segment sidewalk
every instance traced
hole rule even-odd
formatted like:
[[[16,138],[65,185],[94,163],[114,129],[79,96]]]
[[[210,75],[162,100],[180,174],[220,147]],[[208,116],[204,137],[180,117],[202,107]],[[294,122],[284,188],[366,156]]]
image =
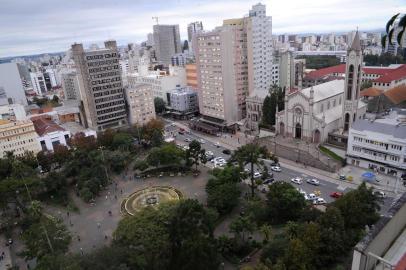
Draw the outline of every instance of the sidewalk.
[[[6,247],[6,239],[4,235],[0,235],[0,257],[3,251],[4,253],[4,257],[1,261],[0,259],[0,270],[6,270],[10,268],[11,268],[12,264],[11,258],[10,249],[7,245]]]

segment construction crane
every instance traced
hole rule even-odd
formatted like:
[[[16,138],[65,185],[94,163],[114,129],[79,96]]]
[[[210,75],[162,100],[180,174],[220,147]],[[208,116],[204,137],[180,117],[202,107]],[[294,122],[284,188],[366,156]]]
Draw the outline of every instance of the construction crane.
[[[155,20],[157,26],[159,23],[159,17],[152,17],[153,20]]]

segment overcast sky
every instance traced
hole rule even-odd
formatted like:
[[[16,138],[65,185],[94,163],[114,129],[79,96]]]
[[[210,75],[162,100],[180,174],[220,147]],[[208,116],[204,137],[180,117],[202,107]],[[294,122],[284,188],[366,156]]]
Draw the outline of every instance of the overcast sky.
[[[245,16],[251,6],[260,1],[256,0],[0,0],[0,57],[33,54],[48,52],[66,51],[73,42],[81,42],[86,45],[92,43],[100,43],[107,39],[116,39],[120,45],[132,42],[139,42],[145,40],[147,33],[151,32],[153,23],[152,16],[158,16],[160,24],[179,24],[182,37],[186,38],[186,25],[193,21],[203,21],[204,28],[208,30],[222,24],[223,19]],[[267,0],[261,2],[267,5],[267,13],[272,16],[273,24],[273,34],[292,33],[327,32],[354,30],[358,25],[359,30],[382,29],[390,17],[397,12],[406,12],[406,0]]]

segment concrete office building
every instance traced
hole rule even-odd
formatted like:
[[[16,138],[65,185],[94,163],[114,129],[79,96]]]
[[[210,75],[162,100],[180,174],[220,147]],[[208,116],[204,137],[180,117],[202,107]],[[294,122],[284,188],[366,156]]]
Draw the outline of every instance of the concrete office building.
[[[198,88],[197,73],[197,68],[195,63],[185,64],[186,76],[186,80],[187,86],[188,86],[192,87],[196,92]]]
[[[158,64],[161,64],[168,67],[171,63],[171,57],[176,54],[182,52],[181,45],[180,35],[179,30],[179,25],[154,25],[153,28],[154,48]]]
[[[79,88],[81,92],[82,103],[86,121],[85,126],[100,131],[110,128],[119,128],[127,125],[127,117],[125,100],[119,63],[119,56],[117,48],[116,41],[105,41],[105,48],[89,50],[84,50],[83,44],[72,44],[72,52],[73,56],[79,76]]]
[[[64,93],[65,99],[68,100],[80,100],[80,99],[79,76],[76,71],[72,71],[64,73],[61,74],[62,86]]]
[[[7,152],[13,151],[15,156],[23,156],[26,151],[31,152],[35,155],[42,150],[39,143],[37,140],[38,136],[34,128],[33,122],[31,120],[15,121],[4,120],[0,119],[0,158],[3,158]]]
[[[14,63],[4,63],[0,65],[0,87],[3,88],[9,102],[13,103],[17,103],[27,105],[27,100],[26,98],[22,81],[18,66],[20,64]]]
[[[129,74],[127,78],[128,85],[131,87],[134,87],[138,84],[146,84],[151,85],[152,89],[152,93],[154,97],[163,98],[164,102],[168,104],[168,93],[178,85],[182,86],[186,86],[186,73],[184,68],[180,67],[173,67],[171,66],[169,70],[169,75],[165,72],[161,71],[151,71],[144,75],[137,73]]]
[[[178,86],[170,92],[170,100],[169,104],[172,110],[174,110],[176,114],[177,113],[182,115],[191,114],[195,113],[199,111],[198,102],[198,96],[197,94],[192,88],[188,87],[182,87]]]
[[[249,84],[249,92],[252,93],[256,90],[264,91],[268,91],[273,79],[272,72],[273,49],[272,46],[272,25],[271,16],[266,16],[266,6],[260,3],[253,6],[249,13],[249,17],[246,18],[248,27],[247,32],[247,44],[248,62],[249,70],[248,74]]]
[[[195,35],[195,53],[198,78],[199,98],[199,106],[200,112],[203,116],[203,121],[209,124],[222,128],[227,128],[231,130],[235,130],[237,122],[246,117],[245,99],[248,94],[248,68],[246,48],[247,43],[246,32],[246,19],[233,19],[231,20],[225,20],[222,27],[218,27],[213,31]]]
[[[36,72],[31,72],[30,74],[31,80],[31,84],[33,88],[33,89],[37,95],[41,95],[47,92],[48,91],[44,76],[45,75],[41,72],[40,71]]]
[[[188,39],[189,43],[192,42],[193,36],[195,34],[203,31],[203,25],[201,21],[197,21],[195,22],[189,23],[187,27]]]
[[[399,109],[393,111],[383,119],[368,120],[366,119],[357,119],[352,125],[349,131],[347,151],[347,163],[368,169],[372,169],[384,173],[401,176],[406,170],[406,109]]]
[[[129,118],[129,123],[132,125],[142,126],[146,124],[151,120],[156,118],[154,103],[154,97],[152,91],[152,86],[148,84],[135,84],[125,89],[127,104],[128,104]]]

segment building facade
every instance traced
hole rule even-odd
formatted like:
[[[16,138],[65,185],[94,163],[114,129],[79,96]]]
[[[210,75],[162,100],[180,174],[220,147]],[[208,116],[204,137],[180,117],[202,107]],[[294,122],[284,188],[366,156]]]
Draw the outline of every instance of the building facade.
[[[76,71],[70,71],[72,72],[68,72],[61,74],[62,87],[64,92],[65,99],[68,100],[80,100],[81,98],[80,99],[79,77]]]
[[[15,156],[23,156],[26,151],[31,152],[35,155],[42,150],[37,139],[38,136],[34,128],[33,122],[30,120],[17,121],[1,120],[0,118],[0,158],[3,158],[7,152],[13,152]]]
[[[68,141],[71,136],[71,133],[60,126],[53,121],[41,117],[34,120],[33,121],[35,129],[38,135],[37,141],[38,141],[41,147],[41,150],[46,151],[54,151],[54,146],[60,145],[67,146]]]
[[[7,99],[13,103],[17,103],[27,105],[27,99],[25,95],[24,88],[18,66],[20,65],[16,63],[4,63],[0,65],[0,88],[4,89]]]
[[[206,121],[219,126],[226,127],[230,127],[246,117],[246,112],[245,99],[248,94],[248,64],[246,47],[247,43],[246,29],[247,25],[245,19],[234,19],[230,20],[225,20],[222,27],[218,27],[213,31],[195,35],[195,53],[198,79],[199,99],[199,108]]]
[[[181,45],[180,35],[179,30],[179,25],[154,25],[153,28],[154,47],[156,58],[158,63],[168,67],[171,63],[171,57],[176,54],[182,52]]]
[[[249,92],[252,93],[257,90],[267,91],[272,84],[273,80],[272,71],[273,50],[272,43],[272,21],[271,16],[266,16],[266,6],[260,3],[253,6],[249,13],[249,17],[244,19],[246,19],[248,28],[246,33],[247,37],[247,44],[248,62],[249,70],[248,74],[249,84]]]
[[[197,68],[195,63],[190,63],[192,64],[187,64],[185,65],[186,75],[186,82],[187,86],[191,87],[195,90],[199,89],[198,88],[197,73]]]
[[[202,31],[203,31],[203,25],[201,21],[197,21],[195,22],[189,23],[187,27],[188,39],[189,43],[189,45],[191,41],[192,43],[193,35]]]
[[[105,48],[101,49],[84,50],[82,44],[73,44],[72,47],[73,58],[76,65],[79,77],[79,88],[81,92],[82,104],[86,121],[85,126],[100,131],[110,128],[119,128],[127,125],[127,117],[124,93],[119,63],[119,56],[116,43],[115,41],[105,41]]]
[[[31,80],[31,84],[33,88],[37,95],[41,95],[47,92],[48,91],[44,76],[45,75],[41,72],[39,71],[37,72],[31,72],[30,74]]]
[[[152,85],[148,84],[136,84],[132,85],[125,89],[127,103],[128,105],[129,119],[129,123],[132,125],[143,126],[151,120],[156,118],[154,103],[154,97],[152,91]]]
[[[406,110],[394,110],[392,113],[383,119],[368,120],[360,119],[354,122],[349,132],[347,152],[347,163],[384,173],[401,176],[406,170]]]
[[[170,91],[170,102],[169,102],[171,109],[181,114],[188,114],[195,113],[199,111],[198,102],[198,96],[197,94],[192,88],[188,87],[180,87],[180,86]]]
[[[278,134],[304,140],[315,143],[325,142],[326,141],[333,142],[337,141],[337,144],[347,145],[348,129],[355,120],[363,118],[366,112],[366,104],[359,100],[360,78],[361,74],[362,56],[359,43],[359,37],[357,33],[352,44],[347,52],[348,60],[345,67],[346,73],[346,80],[340,79],[333,80],[303,89],[293,89],[289,91],[285,91],[285,98],[284,111],[281,111],[276,114],[276,130]]]

